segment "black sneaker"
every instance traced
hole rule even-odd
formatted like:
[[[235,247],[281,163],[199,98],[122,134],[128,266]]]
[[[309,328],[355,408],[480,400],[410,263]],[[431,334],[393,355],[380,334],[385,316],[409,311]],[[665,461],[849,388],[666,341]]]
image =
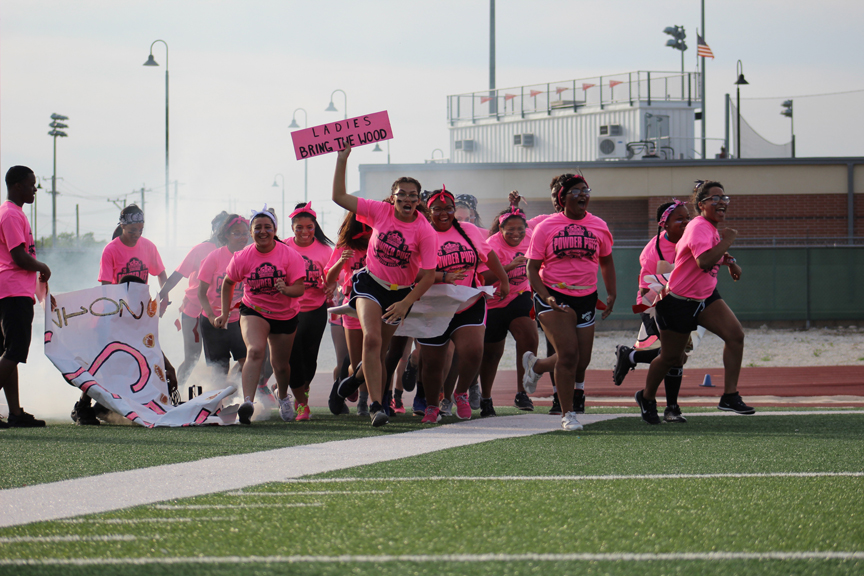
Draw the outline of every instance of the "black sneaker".
[[[15,415],[10,413],[7,420],[9,428],[24,428],[45,427],[45,421],[36,419],[33,415],[22,411],[21,414]]]
[[[561,415],[562,411],[558,396],[556,391],[553,395],[553,403],[549,411],[549,415]]]
[[[514,404],[518,409],[526,411],[533,411],[534,407],[533,403],[525,392],[520,392],[515,395]],[[481,401],[481,407],[482,405],[482,399]]]
[[[1,417],[0,418],[0,429],[7,429],[10,427],[7,421]]]
[[[585,406],[585,396],[583,391],[574,392],[573,407],[573,411],[577,414],[584,414]]]
[[[630,361],[629,356],[633,349],[627,346],[618,345],[615,352],[616,358],[616,362],[613,369],[613,381],[616,386],[620,386],[629,372],[635,370],[636,364]]]
[[[345,399],[338,394],[339,384],[340,386],[340,380],[336,380],[332,386],[330,395],[328,399],[328,407],[332,414],[337,415],[343,414],[346,407]]]
[[[381,405],[381,404],[377,402],[373,402],[369,409],[371,417],[371,422],[373,427],[380,427],[388,423],[389,421],[388,415]]]
[[[72,419],[76,424],[84,426],[96,425],[100,425],[100,422],[96,416],[96,411],[91,405],[82,406],[80,401],[75,403],[71,416]]]
[[[481,398],[480,403],[480,417],[487,417],[496,416],[496,413],[494,409],[493,402],[491,398]],[[533,404],[532,407],[533,410]]]
[[[642,418],[646,423],[654,425],[655,424],[660,424],[660,419],[657,412],[657,405],[656,400],[648,400],[643,398],[643,391],[639,390],[635,395],[635,399],[640,408]]]
[[[254,412],[254,407],[253,403],[249,401],[245,401],[239,408],[237,413],[239,422],[245,425],[251,425],[251,418]]]
[[[746,405],[738,392],[735,392],[730,394],[724,394],[721,398],[718,407],[719,410],[736,412],[735,413],[745,415],[755,414],[755,408]]]
[[[389,390],[383,394],[382,402],[382,406],[384,410],[388,417],[394,416],[392,405],[392,401],[393,399],[392,395],[392,391]]]
[[[671,405],[667,406],[664,412],[664,421],[672,423],[686,423],[687,421],[685,417],[682,414],[680,407],[677,405]]]
[[[409,357],[402,375],[402,385],[404,390],[408,392],[413,391],[416,385],[418,372],[418,367],[414,364],[411,355]]]

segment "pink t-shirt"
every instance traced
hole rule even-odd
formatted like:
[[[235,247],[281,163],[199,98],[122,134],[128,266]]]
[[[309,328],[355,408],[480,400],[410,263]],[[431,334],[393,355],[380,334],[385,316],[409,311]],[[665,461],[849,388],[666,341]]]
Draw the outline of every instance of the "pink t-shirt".
[[[525,236],[519,244],[514,247],[509,245],[500,232],[488,238],[486,242],[498,256],[501,263],[505,267],[516,258],[527,254],[532,235],[531,231],[527,230]],[[527,274],[527,259],[526,263],[507,272],[509,281],[510,293],[503,299],[494,298],[487,301],[488,309],[502,308],[506,306],[520,294],[531,290]],[[479,270],[481,272],[488,270],[488,266],[481,266]],[[493,285],[497,288],[500,283],[497,282]]]
[[[145,238],[139,238],[134,247],[128,247],[122,243],[119,237],[111,241],[103,250],[98,278],[98,282],[110,282],[116,285],[123,276],[131,274],[147,282],[150,275],[157,276],[164,272],[165,268],[157,249],[153,243]]]
[[[216,244],[210,241],[205,241],[193,247],[175,271],[188,279],[188,286],[185,292],[184,299],[180,307],[180,311],[188,316],[199,317],[203,310],[197,296],[199,281],[199,268],[204,258],[218,248]]]
[[[639,274],[638,283],[640,290],[637,290],[637,297],[636,302],[638,306],[642,303],[641,289],[651,287],[643,278],[647,275],[657,274],[657,265],[661,258],[657,251],[657,235],[646,244],[640,255],[639,260],[641,267]],[[664,260],[672,265],[675,260],[675,254],[676,244],[668,240],[665,232],[661,232],[660,237],[660,249]]]
[[[555,214],[541,214],[526,221],[527,229],[531,230],[535,229],[538,225]]]
[[[701,269],[695,259],[721,242],[720,236],[715,226],[700,215],[689,222],[682,237],[676,245],[675,264],[669,283],[669,289],[677,295],[689,298],[704,299],[711,295],[716,286],[719,267],[719,261],[708,271]]]
[[[216,317],[221,316],[221,291],[227,268],[234,254],[225,246],[224,246],[215,250],[205,257],[197,274],[198,284],[202,281],[209,285],[206,295]],[[243,296],[243,283],[237,282],[234,288],[228,322],[231,323],[239,321],[239,304]],[[206,311],[202,310],[203,316],[208,317]]]
[[[311,245],[304,247],[297,246],[294,238],[285,239],[285,244],[297,251],[305,261],[306,277],[304,283],[305,291],[301,300],[301,312],[313,311],[323,305],[326,299],[324,291],[325,268],[334,249],[314,239]]]
[[[403,286],[411,286],[415,281],[419,270],[435,269],[437,258],[437,240],[435,231],[419,211],[414,222],[402,222],[395,217],[393,205],[386,202],[358,198],[357,220],[372,227],[373,231],[369,244],[367,263],[367,269],[375,276],[388,282]]]
[[[477,253],[454,226],[445,232],[435,231],[437,239],[437,271],[452,272],[467,269],[468,274],[462,279],[455,282],[459,285],[470,286],[477,286],[476,273],[481,262],[486,262],[492,249],[485,241],[486,237],[486,231],[478,228],[472,224],[466,222],[460,224],[463,230],[467,234],[477,251]],[[478,262],[478,252],[480,262]]]
[[[355,248],[353,257],[343,264],[337,282],[340,286],[343,294],[347,297],[351,292],[353,274],[366,266],[366,250],[356,250]],[[333,251],[325,267],[325,276],[329,271],[340,259],[342,254],[346,248],[342,247],[336,247]]]
[[[21,207],[11,201],[6,201],[0,207],[0,298],[15,297],[34,297],[37,280],[37,272],[28,271],[21,268],[12,259],[11,250],[23,244],[26,252],[35,258],[35,245],[29,223]]]
[[[547,218],[534,230],[527,257],[532,260],[540,260],[543,264],[540,273],[541,280],[546,286],[565,294],[573,296],[584,296],[589,295],[596,290],[599,259],[611,254],[613,242],[612,236],[604,220],[589,213],[581,220],[572,220],[563,213],[558,213]],[[579,288],[569,288],[565,286],[578,286]]]
[[[300,298],[290,298],[279,293],[275,286],[276,280],[281,279],[289,286],[306,277],[305,263],[302,257],[293,249],[281,242],[276,242],[272,251],[265,253],[259,252],[257,247],[253,244],[234,254],[226,270],[226,276],[235,282],[243,282],[245,286],[242,301],[246,306],[254,309],[268,319],[281,320],[290,320],[300,312]]]

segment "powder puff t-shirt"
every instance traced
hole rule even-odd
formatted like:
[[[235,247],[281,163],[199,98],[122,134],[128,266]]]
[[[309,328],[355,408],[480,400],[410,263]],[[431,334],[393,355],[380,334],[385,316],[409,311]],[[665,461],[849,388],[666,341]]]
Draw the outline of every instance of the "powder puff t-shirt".
[[[334,249],[314,239],[311,245],[303,247],[297,245],[294,238],[289,238],[284,243],[299,253],[304,260],[306,272],[306,277],[304,281],[305,291],[301,301],[301,312],[313,311],[323,305],[326,299],[324,290],[325,268]]]
[[[720,243],[720,236],[715,226],[702,216],[698,216],[689,222],[682,237],[676,245],[675,267],[669,279],[669,290],[680,296],[697,299],[704,299],[711,295],[716,286],[719,267],[719,262],[707,271],[700,268],[696,260],[697,257],[711,249]]]
[[[203,310],[198,299],[198,286],[199,268],[204,258],[218,248],[216,244],[210,241],[205,241],[193,247],[175,271],[188,279],[188,286],[185,292],[183,301],[180,307],[180,312],[188,316],[197,318],[201,314]]]
[[[455,285],[474,286],[478,284],[477,278],[478,266],[488,260],[488,255],[492,249],[485,241],[488,232],[464,221],[460,225],[473,244],[474,249],[456,228],[455,225],[445,232],[435,231],[438,244],[436,270],[446,272],[466,271],[466,275],[463,279],[455,281]],[[476,302],[476,298],[471,298],[458,312],[460,312]]]
[[[344,295],[350,294],[353,274],[366,266],[366,260],[367,250],[361,250],[353,249],[353,256],[342,265],[338,281]],[[330,258],[325,267],[325,275],[333,268],[340,259],[346,248],[342,247],[336,247],[333,251]]]
[[[227,268],[233,257],[233,253],[224,245],[207,255],[201,263],[197,275],[199,283],[203,281],[209,285],[206,296],[217,319],[221,314],[221,291]],[[234,285],[228,322],[231,323],[239,321],[239,304],[242,299],[244,290],[242,281]],[[203,308],[202,313],[209,318]]]
[[[0,298],[15,297],[34,297],[37,280],[37,272],[24,270],[17,265],[12,258],[11,251],[19,246],[23,245],[26,252],[35,258],[35,245],[29,223],[21,207],[11,201],[5,201],[0,208]]]
[[[146,283],[149,279],[149,275],[158,276],[165,270],[163,263],[156,247],[152,242],[145,238],[139,238],[134,247],[129,247],[122,243],[119,237],[113,240],[104,248],[101,259],[98,281],[116,284],[126,275],[134,275]]]
[[[227,277],[234,282],[243,282],[244,286],[243,304],[261,314],[265,318],[277,320],[290,320],[300,312],[300,298],[290,298],[280,293],[275,286],[276,280],[281,279],[290,287],[298,280],[307,278],[304,259],[294,250],[281,242],[276,242],[272,251],[262,254],[253,243],[234,255],[226,270]]]
[[[569,219],[563,212],[549,217],[534,229],[527,257],[532,260],[540,260],[543,264],[540,273],[541,281],[548,287],[565,294],[573,296],[586,296],[596,291],[597,273],[600,258],[611,254],[613,242],[612,236],[605,221],[589,213],[580,220]]]
[[[657,237],[652,238],[646,245],[640,255],[639,260],[641,267],[638,280],[639,289],[637,292],[637,305],[642,304],[641,289],[650,287],[648,282],[644,280],[644,276],[656,274],[658,262],[662,260],[673,264],[675,260],[675,254],[676,244],[668,240],[665,232],[660,232],[660,249],[662,253],[662,259],[657,250]]]
[[[526,235],[517,246],[510,246],[500,232],[489,237],[486,242],[497,255],[501,263],[505,267],[518,257],[527,255],[532,235],[531,230],[526,230]],[[527,274],[527,260],[523,264],[507,271],[510,289],[509,294],[503,299],[494,298],[489,300],[487,304],[489,309],[504,308],[520,294],[531,290]],[[488,270],[488,266],[482,265],[478,271],[482,272]],[[497,288],[500,283],[497,282],[493,285]]]
[[[357,220],[372,227],[373,231],[367,253],[367,269],[375,276],[387,282],[402,286],[409,286],[414,283],[420,269],[428,270],[435,269],[437,258],[437,238],[434,230],[427,220],[418,212],[413,222],[402,222],[395,217],[394,206],[389,203],[358,198]]]

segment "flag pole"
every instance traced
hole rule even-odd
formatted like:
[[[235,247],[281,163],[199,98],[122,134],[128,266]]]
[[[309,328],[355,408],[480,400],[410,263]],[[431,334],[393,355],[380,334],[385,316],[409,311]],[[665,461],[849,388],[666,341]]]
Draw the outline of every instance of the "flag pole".
[[[706,157],[706,81],[705,58],[703,55],[701,58],[702,65],[701,76],[702,112],[701,124],[702,130],[702,144],[701,149],[703,161]],[[705,0],[701,0],[701,29],[703,41],[707,42],[707,37],[705,27]],[[698,57],[698,45],[697,47],[697,59]]]

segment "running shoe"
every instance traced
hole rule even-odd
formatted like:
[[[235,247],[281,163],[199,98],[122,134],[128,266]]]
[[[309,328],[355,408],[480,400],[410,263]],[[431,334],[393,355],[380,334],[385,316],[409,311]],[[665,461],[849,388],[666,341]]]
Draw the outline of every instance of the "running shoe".
[[[613,381],[616,386],[620,386],[629,372],[634,370],[636,366],[636,363],[630,361],[629,356],[633,349],[630,347],[622,345],[617,345],[615,350],[616,360],[613,370]]]
[[[640,408],[641,416],[646,423],[654,425],[660,424],[660,419],[657,412],[657,404],[656,400],[648,400],[643,398],[643,390],[639,390],[635,395],[635,399]]]
[[[310,411],[308,404],[297,403],[296,408],[297,415],[295,421],[309,421],[311,416]]]
[[[377,402],[373,402],[370,408],[371,421],[372,427],[380,427],[387,424],[389,421],[388,415],[381,405],[381,404]]]
[[[90,426],[101,425],[96,415],[95,409],[91,406],[82,406],[80,402],[76,402],[71,413],[71,419],[77,424],[83,426]],[[10,413],[10,421],[12,416]]]
[[[449,399],[443,399],[439,400],[439,404],[440,410],[442,416],[450,417],[453,416],[453,410],[452,412],[453,402]]]
[[[280,416],[282,420],[287,422],[295,420],[297,415],[293,405],[294,404],[292,395],[290,393],[286,393],[285,399],[278,399],[278,391],[275,397],[279,405]]]
[[[577,414],[584,414],[585,408],[585,398],[584,391],[574,391],[573,406],[573,411]]]
[[[755,413],[755,409],[745,404],[738,392],[736,392],[729,394],[725,394],[722,396],[718,405],[719,410],[735,412],[736,414],[749,415]]]
[[[250,401],[245,401],[239,408],[237,413],[240,424],[251,425],[251,418],[254,412],[254,404]]]
[[[491,398],[481,398],[480,407],[481,412],[480,413],[480,417],[487,417],[496,416],[496,413],[494,409],[493,402]]]
[[[583,428],[582,424],[579,423],[575,412],[567,412],[562,418],[561,426],[563,430],[570,431],[575,431],[582,430]]]
[[[0,429],[8,429],[9,427],[9,425],[5,418],[0,417]]]
[[[470,406],[472,410],[480,409],[480,405],[482,398],[481,388],[479,383],[475,381],[469,388],[468,393],[468,397]]]
[[[383,395],[382,402],[382,406],[389,417],[394,415],[392,406],[393,402],[392,395],[392,391],[388,390]]]
[[[459,419],[466,420],[471,418],[472,412],[467,392],[455,395],[456,415]]]
[[[362,383],[360,383],[357,388],[351,393],[346,396],[346,400],[353,403],[358,400],[359,390],[359,386],[362,386]],[[362,365],[362,361],[358,363],[357,367],[354,371],[354,375],[360,370]],[[356,377],[352,382],[357,382]]]
[[[549,415],[561,415],[562,411],[560,403],[558,397],[557,392],[553,392],[553,403],[549,411]]]
[[[682,414],[680,407],[677,405],[671,405],[666,407],[664,411],[664,421],[672,423],[686,423],[687,421],[685,417]]]
[[[418,416],[424,416],[427,407],[427,403],[425,398],[418,394],[416,394],[413,401],[413,415]]]
[[[332,414],[339,415],[343,413],[343,409],[347,407],[345,403],[345,399],[338,393],[340,381],[336,380],[332,386],[330,395],[328,399],[328,407]]]
[[[256,397],[265,409],[268,410],[279,407],[280,405],[278,401],[278,391],[273,391],[265,384],[258,384]]]
[[[438,407],[431,406],[427,406],[425,410],[424,416],[420,423],[427,424],[434,424],[440,422],[441,418],[440,411]]]
[[[402,375],[402,386],[405,391],[410,392],[414,390],[416,385],[418,372],[418,368],[416,364],[414,364],[412,356],[409,355],[409,357]]]
[[[368,392],[363,392],[365,393],[360,393],[357,403],[357,416],[369,416],[370,412],[368,404]]]
[[[532,394],[536,391],[537,385],[541,377],[541,375],[534,372],[533,368],[538,359],[534,353],[530,351],[524,353],[522,360],[522,364],[524,369],[523,382],[522,382],[525,393]]]
[[[528,411],[533,411],[534,407],[533,403],[525,392],[520,392],[515,395],[514,403],[515,407],[521,410]]]
[[[397,390],[395,395],[391,403],[391,409],[394,414],[405,414],[405,409],[404,404],[402,400],[402,395],[400,390]]]
[[[45,427],[45,421],[36,419],[33,415],[23,411],[17,415],[11,413],[8,415],[7,422],[9,428],[26,428]]]

